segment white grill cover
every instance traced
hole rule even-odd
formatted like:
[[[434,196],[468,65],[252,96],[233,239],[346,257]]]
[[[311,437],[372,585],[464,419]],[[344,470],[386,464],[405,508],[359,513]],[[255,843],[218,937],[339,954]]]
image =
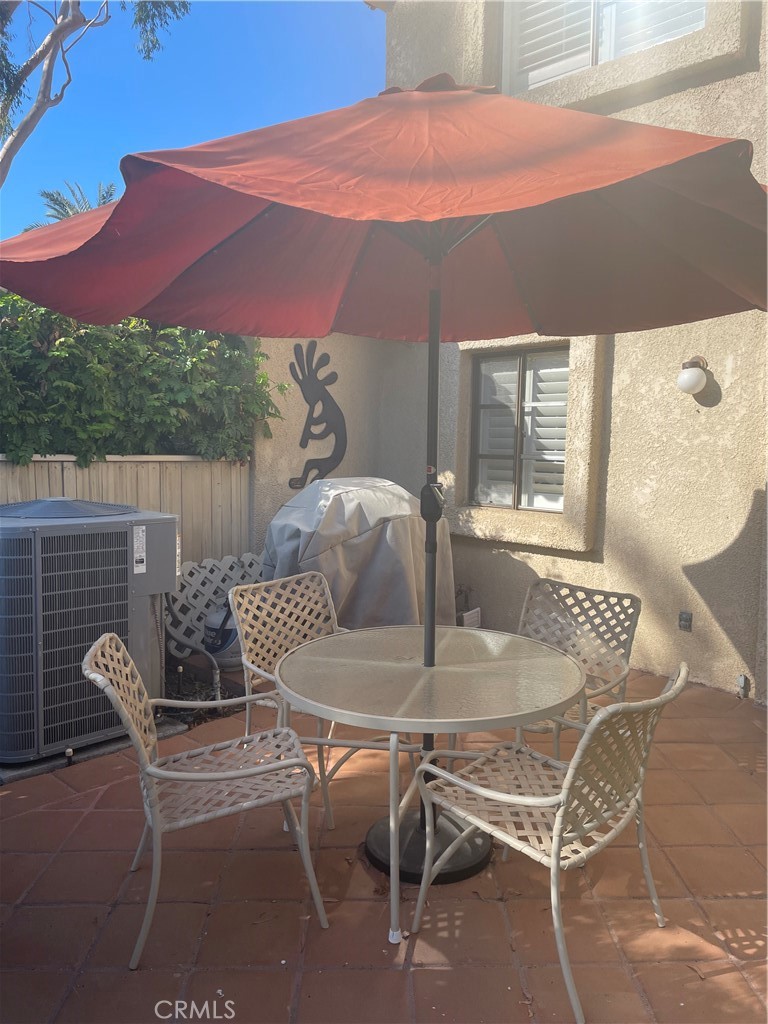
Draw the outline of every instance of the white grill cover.
[[[262,580],[281,578],[312,570],[320,571],[327,579],[340,625],[350,628],[423,623],[424,600],[424,524],[419,513],[419,501],[400,486],[385,479],[361,477],[316,480],[279,509],[268,529],[265,550],[262,556]],[[438,525],[436,621],[442,625],[456,625],[452,558],[448,525],[443,518]]]

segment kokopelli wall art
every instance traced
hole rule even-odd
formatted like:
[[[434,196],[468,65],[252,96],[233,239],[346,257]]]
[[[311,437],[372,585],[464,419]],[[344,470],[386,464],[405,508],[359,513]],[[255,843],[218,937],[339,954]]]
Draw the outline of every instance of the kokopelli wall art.
[[[300,489],[317,479],[325,477],[340,464],[345,454],[347,445],[347,434],[344,414],[328,390],[338,379],[338,374],[333,370],[321,378],[320,373],[330,362],[330,355],[323,353],[316,358],[317,340],[308,341],[305,352],[300,343],[294,346],[295,362],[290,363],[290,372],[300,389],[308,408],[300,443],[301,449],[306,449],[311,441],[322,441],[328,438],[333,438],[332,450],[327,456],[320,458],[310,458],[305,462],[301,475],[290,479],[289,486],[293,489]]]

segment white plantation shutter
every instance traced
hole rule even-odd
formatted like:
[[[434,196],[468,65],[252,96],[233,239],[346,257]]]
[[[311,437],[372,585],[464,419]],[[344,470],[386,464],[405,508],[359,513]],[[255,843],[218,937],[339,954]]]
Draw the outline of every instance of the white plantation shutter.
[[[475,501],[484,504],[512,505],[514,501],[515,461],[517,428],[517,404],[519,357],[484,360],[480,362],[479,414],[477,424],[477,448],[479,456],[475,492]]]
[[[690,33],[704,27],[707,4],[702,0],[695,2],[688,0],[653,2],[646,0],[603,0],[601,7],[601,21],[599,61],[608,60],[645,49],[649,47]]]
[[[703,28],[706,15],[706,0],[597,0],[554,2],[550,0],[521,0],[512,5],[513,22],[512,37],[514,90],[520,91],[551,81],[592,65],[632,53]]]
[[[568,350],[530,353],[511,357],[490,357],[479,360],[474,413],[474,483],[472,499],[476,504],[562,511],[565,455],[568,375]]]
[[[591,2],[552,2],[541,0],[541,2],[522,2],[515,4],[514,9],[517,18],[516,89],[527,89],[589,66],[591,59],[593,6]]]
[[[532,355],[527,358],[524,384],[522,469],[519,507],[561,511],[563,507],[568,379],[569,375],[567,351],[540,355]]]

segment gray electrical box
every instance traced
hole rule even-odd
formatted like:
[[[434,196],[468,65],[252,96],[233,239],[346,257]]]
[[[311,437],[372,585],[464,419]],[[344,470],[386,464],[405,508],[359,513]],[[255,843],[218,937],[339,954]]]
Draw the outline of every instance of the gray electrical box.
[[[31,761],[69,748],[76,748],[121,734],[124,730],[107,697],[83,677],[81,665],[87,649],[105,632],[115,632],[126,644],[151,696],[162,696],[164,685],[163,593],[177,589],[177,516],[125,506],[57,497],[0,506],[0,762]]]

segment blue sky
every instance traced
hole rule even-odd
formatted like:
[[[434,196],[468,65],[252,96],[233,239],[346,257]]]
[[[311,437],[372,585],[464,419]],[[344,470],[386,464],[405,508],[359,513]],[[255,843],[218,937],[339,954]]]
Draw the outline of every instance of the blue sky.
[[[61,104],[48,112],[16,158],[0,195],[0,237],[9,238],[45,216],[39,190],[63,188],[65,181],[78,182],[94,202],[98,182],[122,184],[118,163],[124,153],[188,145],[352,103],[385,88],[385,14],[368,9],[362,0],[277,0],[193,0],[191,13],[163,36],[164,50],[150,63],[138,56],[130,11],[121,13],[117,0],[112,0],[110,23],[87,34],[69,55],[74,78]],[[28,56],[30,39],[39,42],[44,18],[32,9],[19,11],[11,23],[17,56]],[[97,3],[84,3],[85,14],[98,11]]]

